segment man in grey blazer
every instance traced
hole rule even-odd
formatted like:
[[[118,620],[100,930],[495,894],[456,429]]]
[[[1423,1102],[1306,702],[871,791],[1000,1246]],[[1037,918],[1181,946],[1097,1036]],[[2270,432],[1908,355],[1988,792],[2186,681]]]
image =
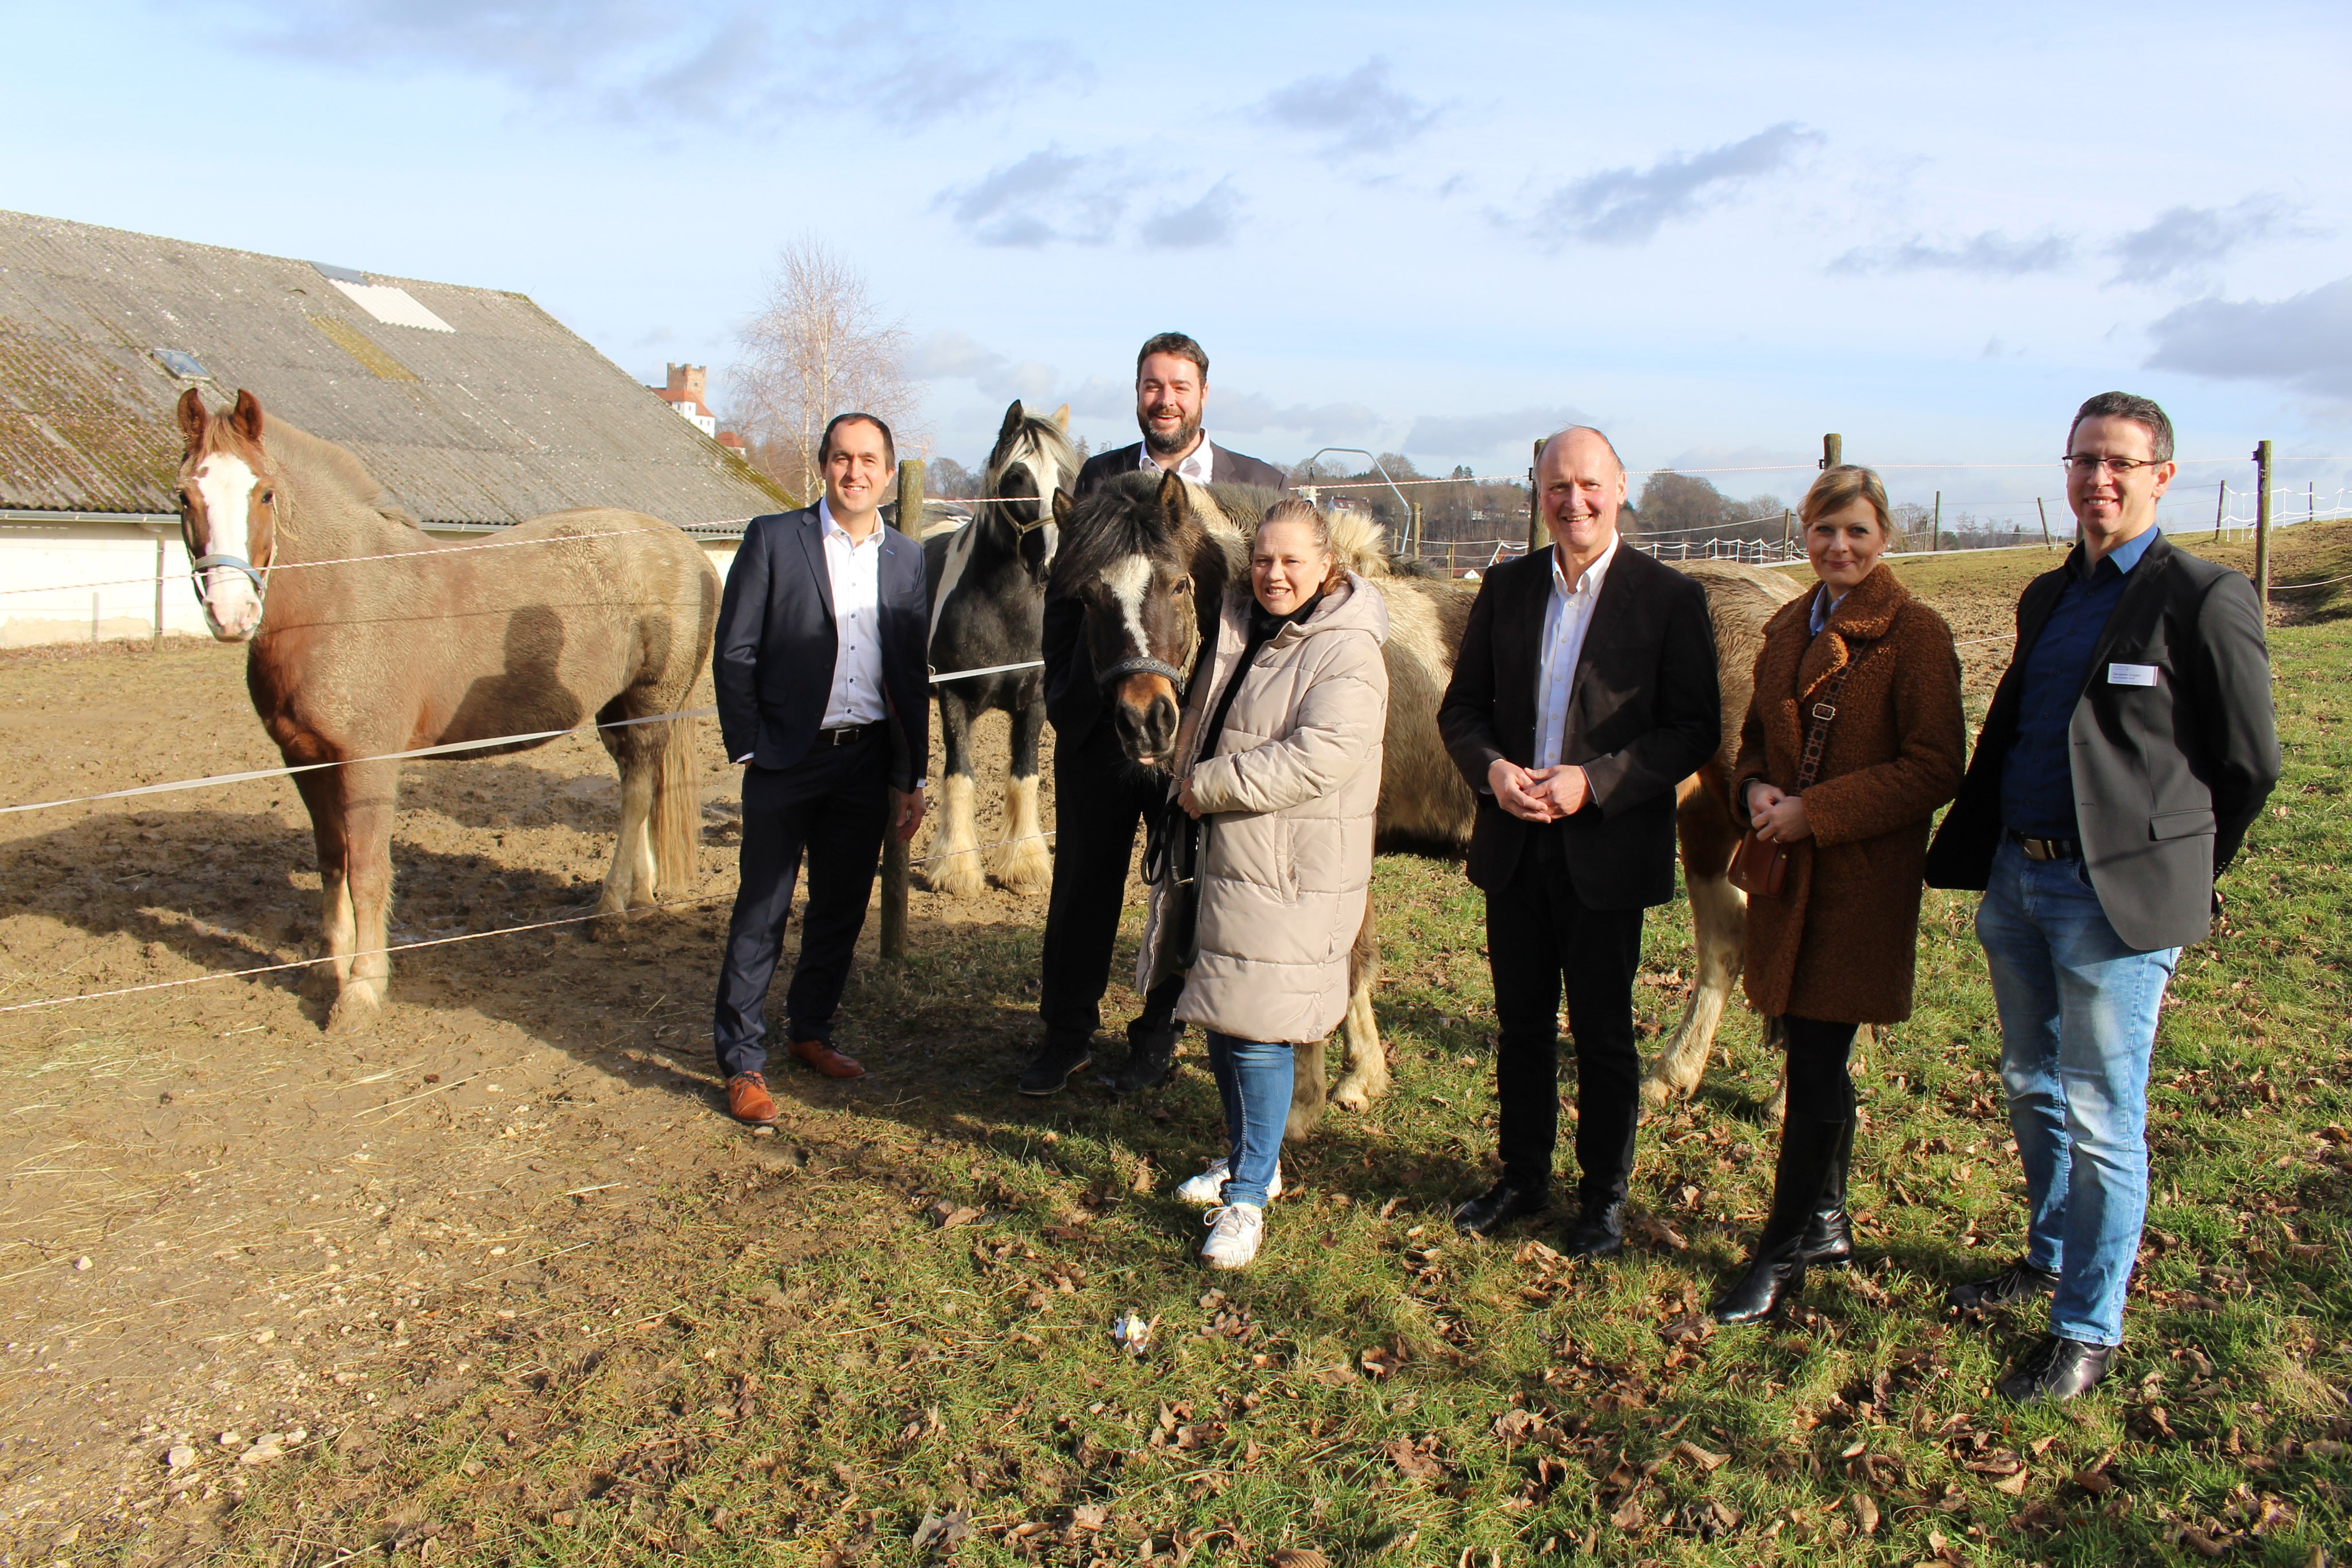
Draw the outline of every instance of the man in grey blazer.
[[[1964,783],[1929,852],[1928,884],[1984,892],[1975,924],[1988,959],[2003,1037],[2002,1074],[2029,1194],[2026,1256],[1992,1277],[1954,1288],[1951,1304],[1975,1310],[2051,1294],[2049,1332],[2000,1385],[2014,1400],[2067,1399],[2098,1383],[2118,1354],[2126,1290],[2147,1206],[2147,1085],[2160,1004],[2182,947],[2210,935],[2220,878],[2280,774],[2261,605],[2244,576],[2172,548],[2156,527],[2156,507],[2174,476],[2172,424],[2154,401],[2111,392],[2084,402],[2070,429],[2065,480],[2080,538],[2063,565],[2029,583],[2018,605],[2016,643]]]

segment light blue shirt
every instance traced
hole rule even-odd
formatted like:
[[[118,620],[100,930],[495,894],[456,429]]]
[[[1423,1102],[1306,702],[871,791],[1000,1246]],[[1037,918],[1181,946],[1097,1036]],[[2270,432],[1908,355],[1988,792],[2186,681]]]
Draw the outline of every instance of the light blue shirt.
[[[1825,583],[1818,589],[1810,616],[1810,630],[1817,637],[1822,631],[1844,595],[1832,596]]]
[[[1601,586],[1620,544],[1613,538],[1609,548],[1570,584],[1565,579],[1557,545],[1552,551],[1553,591],[1545,612],[1543,650],[1538,682],[1536,739],[1533,766],[1545,768],[1561,762],[1566,718],[1576,670]]]

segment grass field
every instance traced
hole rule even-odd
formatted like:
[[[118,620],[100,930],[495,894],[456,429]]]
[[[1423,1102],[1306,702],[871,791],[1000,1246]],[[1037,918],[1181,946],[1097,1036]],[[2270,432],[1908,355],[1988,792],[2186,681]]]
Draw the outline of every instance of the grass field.
[[[1385,857],[1375,873],[1388,969],[1380,1014],[1396,1061],[1393,1095],[1290,1150],[1260,1264],[1236,1278],[1193,1266],[1200,1220],[1166,1194],[1220,1145],[1215,1095],[1196,1052],[1164,1095],[1119,1103],[1088,1092],[1036,1106],[1010,1095],[1004,1034],[1034,997],[1035,933],[995,927],[862,981],[851,1008],[937,1043],[937,1091],[878,1110],[798,1106],[737,1188],[668,1191],[629,1261],[640,1288],[624,1301],[556,1289],[453,1304],[410,1330],[465,1361],[414,1369],[414,1385],[466,1377],[461,1395],[383,1416],[257,1475],[223,1522],[233,1559],[307,1564],[412,1553],[421,1562],[628,1563],[688,1553],[709,1563],[1118,1562],[1466,1564],[1585,1555],[1608,1563],[2323,1563],[2352,1533],[2351,1058],[2346,1019],[2352,643],[2326,620],[2274,634],[2286,777],[2229,882],[2229,932],[2183,961],[2158,1043],[2151,1116],[2156,1193],[2120,1369],[2095,1396],[2056,1409],[2004,1406],[1989,1385],[2041,1328],[2036,1315],[1953,1321],[1941,1291],[2020,1250],[2021,1186],[1999,1093],[1991,1005],[1965,897],[1928,894],[1916,1016],[1868,1051],[1854,1185],[1863,1266],[1815,1276],[1789,1322],[1756,1331],[1712,1331],[1702,1309],[1762,1217],[1775,1135],[1757,1109],[1776,1076],[1753,1017],[1734,1009],[1701,1094],[1643,1125],[1634,1246],[1621,1261],[1570,1267],[1553,1254],[1559,1218],[1487,1243],[1455,1238],[1444,1216],[1490,1173],[1492,1014],[1479,900],[1453,865]],[[1973,636],[2006,629],[2001,606],[2044,558],[2023,552],[1906,569]],[[1676,1017],[1692,957],[1679,904],[1652,915],[1638,998],[1647,1033]],[[2279,580],[2315,578],[2342,547],[2314,533],[2279,561]],[[1130,1311],[1154,1325],[1148,1355],[1121,1355],[1108,1325]]]

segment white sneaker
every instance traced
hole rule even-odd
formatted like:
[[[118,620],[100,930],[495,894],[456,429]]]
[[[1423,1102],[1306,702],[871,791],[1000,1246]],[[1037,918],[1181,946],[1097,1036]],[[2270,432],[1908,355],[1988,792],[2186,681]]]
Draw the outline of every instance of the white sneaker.
[[[1204,1207],[1215,1206],[1222,1201],[1223,1185],[1229,1177],[1229,1161],[1220,1158],[1213,1162],[1205,1170],[1178,1185],[1174,1195],[1181,1201]],[[1284,1188],[1278,1162],[1268,1189],[1268,1200],[1280,1196]]]
[[[1264,1219],[1262,1208],[1245,1204],[1234,1204],[1211,1209],[1206,1217],[1211,1230],[1199,1256],[1212,1269],[1236,1270],[1246,1266],[1255,1260],[1263,1239]]]

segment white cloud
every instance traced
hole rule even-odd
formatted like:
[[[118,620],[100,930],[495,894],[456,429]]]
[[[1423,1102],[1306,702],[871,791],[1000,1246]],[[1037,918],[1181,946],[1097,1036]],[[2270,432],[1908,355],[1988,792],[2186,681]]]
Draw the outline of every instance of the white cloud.
[[[2256,192],[2227,208],[2177,206],[2159,214],[2147,226],[2119,235],[2107,248],[2119,263],[2112,282],[2122,284],[2154,284],[2185,277],[2200,277],[2242,246],[2281,235],[2308,236],[2316,232],[2294,224],[2302,209],[2274,194]]]
[[[2212,378],[2268,382],[2332,399],[2352,399],[2352,276],[2278,301],[2202,299],[2179,308],[2148,328],[2156,348],[2146,362],[2147,368],[2176,370]]]
[[[1139,238],[1147,247],[1157,249],[1189,249],[1229,245],[1236,233],[1242,203],[1229,180],[1221,180],[1195,201],[1182,205],[1166,205],[1140,226]]]
[[[1694,154],[1671,154],[1643,171],[1629,167],[1598,172],[1557,188],[1526,218],[1514,224],[1539,240],[1556,246],[1569,242],[1628,246],[1650,241],[1667,222],[1687,219],[1735,195],[1745,185],[1786,170],[1804,152],[1826,141],[1821,133],[1787,120],[1739,141]]]
[[[682,8],[648,0],[561,0],[486,5],[475,0],[253,0],[237,10],[247,41],[273,54],[363,73],[394,66],[415,71],[454,71],[499,81],[537,99],[595,118],[651,124],[746,127],[852,112],[886,125],[908,129],[1006,108],[1043,87],[1086,81],[1092,71],[1066,43],[1049,37],[988,40],[957,26],[945,6],[924,0],[868,6],[852,26],[803,25],[749,4],[713,9]]]
[[[946,206],[954,221],[982,245],[1035,249],[1057,241],[1095,246],[1108,242],[1125,209],[1124,172],[1117,154],[1071,155],[1049,147],[997,167],[973,183],[942,190],[933,204]]]
[[[1414,420],[1401,446],[1407,455],[1439,456],[1483,455],[1504,450],[1523,454],[1530,450],[1532,442],[1566,426],[1591,423],[1590,417],[1573,407],[1530,407],[1483,414],[1423,415]]]
[[[2061,270],[2074,259],[2073,241],[2053,233],[2032,238],[2012,238],[2000,230],[1988,230],[1962,240],[1939,243],[1916,235],[1889,246],[1853,248],[1829,265],[1832,273],[1902,273],[1944,271],[1987,277],[2015,277]]]
[[[1391,80],[1389,62],[1376,56],[1344,76],[1328,75],[1301,78],[1272,92],[1255,108],[1255,115],[1270,123],[1327,138],[1321,150],[1327,157],[1390,152],[1426,132],[1440,111],[1395,86]]]

